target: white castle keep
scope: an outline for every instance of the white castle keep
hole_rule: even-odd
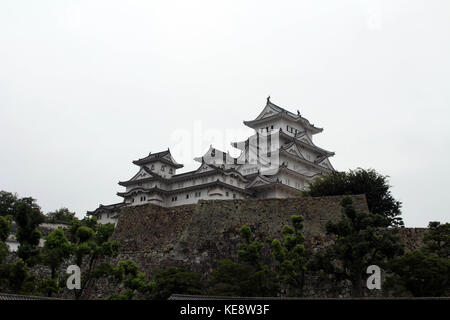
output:
[[[140,168],[130,180],[118,182],[125,190],[116,194],[123,198],[123,202],[106,206],[101,205],[95,211],[87,213],[97,216],[101,223],[117,222],[118,213],[122,206],[135,206],[150,203],[165,207],[176,206],[195,203],[199,200],[215,200],[257,198],[284,198],[300,196],[302,190],[306,189],[310,181],[317,177],[335,171],[328,158],[335,153],[317,147],[313,142],[313,136],[324,130],[313,125],[297,111],[297,115],[273,104],[268,96],[267,102],[261,113],[252,121],[243,121],[245,125],[255,130],[255,134],[244,141],[231,144],[242,152],[237,158],[212,147],[201,157],[195,159],[201,165],[195,170],[179,174],[175,172],[184,166],[176,162],[169,150],[151,154],[132,162]]]

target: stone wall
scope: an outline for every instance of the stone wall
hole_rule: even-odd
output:
[[[308,243],[314,246],[327,240],[325,234],[325,225],[327,221],[339,219],[341,212],[340,203],[342,196],[331,197],[249,200],[226,200],[200,201],[195,205],[190,205],[168,208],[164,208],[152,205],[147,205],[123,208],[113,238],[122,243],[121,258],[132,257],[147,271],[151,272],[151,269],[169,265],[182,265],[189,266],[192,270],[208,274],[217,259],[236,256],[236,245],[240,241],[239,232],[240,227],[245,224],[251,227],[257,239],[264,240],[268,238],[281,237],[280,231],[289,221],[291,215],[300,214],[304,216],[305,222],[304,234]],[[353,196],[354,203],[357,210],[367,211],[367,204],[364,195]]]
[[[223,258],[236,258],[236,247],[241,240],[239,236],[239,229],[244,224],[250,226],[256,238],[263,241],[269,238],[281,238],[281,229],[290,222],[290,216],[294,214],[303,215],[305,219],[303,231],[308,249],[315,250],[333,243],[333,239],[326,235],[325,228],[327,221],[340,219],[342,213],[340,205],[343,196],[333,196],[329,197],[311,197],[284,199],[268,199],[200,201],[196,204],[165,208],[150,204],[134,207],[123,207],[113,238],[122,244],[120,255],[114,260],[133,258],[147,275],[151,275],[152,270],[169,266],[184,266],[193,271],[200,272],[207,279],[217,260]],[[408,251],[419,247],[425,229],[404,229],[397,229]],[[327,285],[316,279],[310,279],[306,292],[311,296],[329,296]],[[101,280],[92,290],[89,298],[100,299],[117,289]],[[368,211],[365,195],[353,195],[353,201],[357,211]],[[349,286],[344,284],[331,296],[349,296]]]

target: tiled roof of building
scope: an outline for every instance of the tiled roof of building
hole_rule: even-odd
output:
[[[63,300],[61,299],[49,297],[32,296],[22,295],[12,294],[4,293],[0,293],[0,301],[21,300],[19,301],[26,300]]]
[[[244,121],[244,124],[250,127],[258,124],[258,123],[276,119],[280,117],[286,117],[295,121],[298,121],[304,124],[308,129],[314,133],[318,133],[324,130],[315,126],[309,122],[309,120],[301,116],[299,111],[295,114],[275,104],[270,101],[270,97],[268,97],[265,109],[268,107],[275,111],[274,115],[267,116],[269,117],[260,118],[263,114],[262,112],[256,119],[249,121]]]
[[[133,164],[140,165],[142,165],[157,161],[163,162],[176,168],[181,168],[184,166],[183,165],[176,162],[173,158],[171,154],[169,148],[168,150],[156,153],[152,153],[150,152],[148,156],[143,158],[138,159],[133,161]]]
[[[335,153],[321,148],[317,146],[314,144],[309,144],[300,140],[298,140],[302,137],[300,135],[294,136],[296,137],[291,136],[284,131],[284,130],[280,128],[280,135],[289,139],[290,139],[297,144],[309,149],[320,153],[325,154],[329,156],[333,156],[336,154]]]
[[[157,192],[168,195],[172,194],[176,194],[182,192],[216,186],[220,186],[224,187],[240,192],[248,194],[253,194],[250,190],[243,189],[223,182],[219,180],[210,182],[182,188],[171,190],[165,190],[158,187],[147,188],[139,187],[132,189],[126,192],[118,192],[117,195],[123,197],[125,197],[133,193],[138,191],[145,192]]]
[[[95,215],[101,212],[108,211],[113,211],[117,210],[126,205],[126,203],[124,202],[121,202],[117,203],[109,205],[104,205],[100,204],[98,208],[92,211],[88,211],[87,214],[90,215]]]
[[[240,176],[244,180],[245,180],[244,176],[239,172],[233,168],[224,169],[210,164],[207,165],[213,169],[202,172],[198,172],[198,169],[184,173],[174,175],[170,178],[166,178],[146,168],[144,170],[152,175],[149,177],[137,180],[120,181],[118,184],[122,186],[129,186],[135,184],[147,182],[157,180],[163,181],[167,183],[172,183],[189,179],[195,178],[199,178],[204,176],[208,176],[215,173],[219,172],[225,174],[229,174],[233,173]]]

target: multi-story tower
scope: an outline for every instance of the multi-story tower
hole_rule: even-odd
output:
[[[313,136],[324,130],[313,125],[297,111],[297,115],[273,104],[268,97],[266,104],[262,111],[253,121],[243,121],[245,125],[255,130],[255,134],[244,141],[231,145],[241,150],[240,156],[236,158],[212,147],[201,157],[194,159],[200,162],[199,169],[179,174],[175,172],[184,166],[176,162],[172,156],[169,149],[162,152],[152,153],[141,159],[132,162],[140,168],[131,179],[118,183],[127,189],[117,194],[125,199],[122,203],[106,206],[101,206],[93,212],[106,221],[117,218],[111,211],[118,210],[125,205],[139,205],[149,203],[165,206],[174,206],[195,203],[199,200],[257,198],[282,198],[299,196],[311,180],[319,176],[334,171],[329,159],[334,153],[318,147],[313,143]]]

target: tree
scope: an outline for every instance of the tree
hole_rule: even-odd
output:
[[[36,279],[34,275],[30,274],[27,264],[19,257],[15,262],[7,264],[0,264],[0,287],[3,292],[8,292],[18,294],[31,294],[36,293]]]
[[[81,282],[81,289],[77,290],[77,289],[74,290],[76,299],[80,298],[85,288],[91,285],[95,275],[95,262],[107,257],[115,257],[118,253],[120,247],[120,243],[116,241],[108,241],[114,230],[114,224],[98,224],[96,218],[92,217],[93,218],[85,218],[82,220],[74,219],[69,229],[69,233],[72,244],[75,265],[76,263],[80,268],[84,267]]]
[[[10,215],[14,216],[15,212],[15,204],[18,200],[17,195],[9,192],[4,191],[0,191],[0,216],[6,216]]]
[[[117,287],[123,286],[126,291],[119,293],[115,293],[108,297],[109,300],[131,300],[138,294],[144,297],[150,297],[152,290],[152,285],[146,282],[146,277],[145,273],[139,271],[139,267],[134,260],[129,259],[119,261],[116,267],[112,266],[110,263],[106,262],[101,263],[93,272],[93,276],[96,278],[106,277],[115,283]]]
[[[169,267],[165,269],[153,271],[152,278],[150,285],[152,289],[151,297],[156,300],[165,300],[173,294],[200,294],[202,291],[201,275],[197,273],[188,271],[181,267]]]
[[[75,217],[75,212],[70,212],[68,208],[60,208],[60,209],[50,212],[49,211],[46,215],[46,219],[48,222],[55,223],[66,223],[70,224],[71,222]]]
[[[11,216],[3,217],[5,216],[0,216],[0,265],[6,257],[8,255],[9,251],[7,244],[5,242],[7,239],[10,233],[11,225]]]
[[[392,230],[386,228],[386,217],[377,214],[362,212],[356,212],[351,197],[346,197],[340,202],[343,209],[343,214],[341,220],[337,222],[333,222],[329,221],[326,225],[327,233],[336,236],[335,244],[329,247],[323,252],[319,252],[316,256],[312,266],[318,270],[328,274],[333,277],[338,281],[343,280],[349,280],[352,285],[352,297],[358,297],[362,296],[362,279],[365,274],[367,266],[375,264],[381,267],[385,267],[388,260],[403,253],[403,250],[398,238],[393,234]]]
[[[285,226],[282,231],[283,237],[283,244],[277,239],[272,240],[272,247],[273,255],[278,264],[278,272],[281,277],[283,284],[287,291],[288,296],[303,296],[303,290],[306,267],[308,260],[308,255],[303,243],[304,243],[304,237],[301,231],[303,228],[303,216],[299,215],[292,215],[291,220],[292,226]]]
[[[210,287],[207,294],[221,296],[250,296],[255,295],[252,280],[252,270],[247,266],[230,259],[222,259],[217,261],[217,265],[211,274],[211,278],[209,282]]]
[[[216,268],[211,274],[209,294],[232,296],[230,295],[249,296],[274,296],[278,293],[279,287],[276,273],[267,264],[263,262],[261,251],[264,246],[264,243],[254,240],[252,230],[246,224],[240,228],[240,235],[244,242],[238,243],[238,262],[227,259],[219,260]]]
[[[384,176],[380,174],[373,169],[363,169],[359,168],[348,172],[335,172],[317,179],[310,184],[309,189],[303,193],[307,196],[323,196],[342,195],[365,194],[368,206],[370,212],[384,216],[387,220],[387,224],[391,226],[404,226],[401,216],[401,202],[394,199],[391,193],[388,181],[389,176]]]
[[[450,259],[429,254],[421,250],[416,250],[406,254],[395,261],[391,262],[389,269],[392,273],[386,280],[386,288],[394,293],[394,295],[407,295],[411,294],[416,297],[431,297],[448,296],[450,293]]]
[[[44,264],[50,267],[51,273],[51,281],[54,283],[47,283],[49,288],[48,292],[47,292],[50,297],[54,291],[54,288],[57,288],[58,275],[57,271],[59,267],[65,259],[69,258],[72,252],[72,246],[65,236],[64,232],[60,227],[49,234],[46,239],[42,252],[43,260]]]
[[[17,230],[16,237],[19,243],[18,257],[22,258],[27,265],[31,266],[35,264],[39,261],[39,249],[38,247],[42,234],[37,228],[44,220],[44,216],[41,212],[40,207],[36,204],[35,199],[29,197],[27,198],[23,198],[17,201],[14,206],[14,215],[17,226]]]
[[[436,255],[442,258],[450,258],[450,223],[441,224],[440,222],[429,222],[428,230],[425,234],[423,239],[425,246],[424,250],[428,252]]]
[[[408,253],[390,263],[389,270],[392,273],[387,277],[386,284],[386,288],[394,293],[394,295],[412,295],[417,297],[432,296],[447,296],[450,292],[450,223],[441,224],[438,222],[429,222],[429,228],[423,237],[423,246],[417,250]]]

